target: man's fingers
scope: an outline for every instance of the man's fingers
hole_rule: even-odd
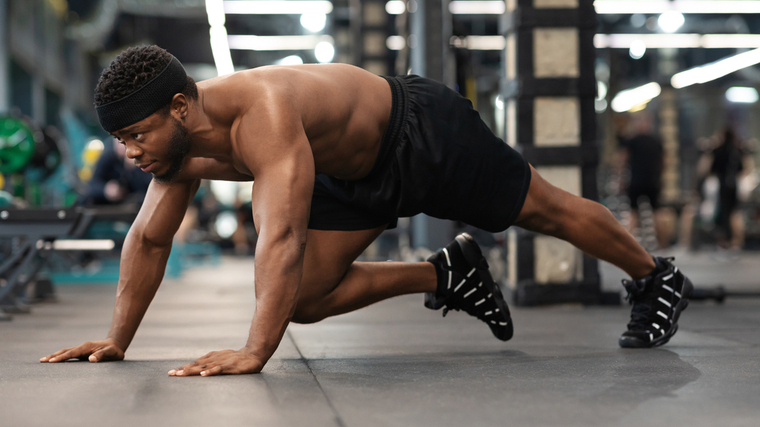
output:
[[[207,364],[194,364],[194,365],[181,368],[181,370],[177,372],[176,376],[193,376],[198,375],[207,368]]]
[[[46,361],[56,363],[54,362],[59,362],[74,358],[79,356],[81,352],[77,351],[76,347],[71,349],[63,350],[56,353]]]
[[[201,376],[212,376],[222,374],[223,370],[222,366],[215,366],[209,369],[209,368],[201,372]]]
[[[110,347],[107,347],[96,351],[91,354],[88,359],[91,362],[98,362],[102,360],[107,360],[113,356],[115,352],[113,351],[114,349]]]
[[[54,358],[70,350],[71,350],[71,348],[67,348],[58,351],[50,355],[41,358],[40,361],[42,362],[46,362],[50,361],[50,359]]]

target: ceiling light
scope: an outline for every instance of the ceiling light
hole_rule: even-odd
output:
[[[314,49],[314,53],[316,58],[318,62],[323,63],[328,63],[332,61],[334,57],[335,51],[333,44],[326,41],[324,41],[317,44]]]
[[[451,1],[449,4],[449,12],[456,15],[459,14],[503,14],[505,11],[505,1]]]
[[[397,51],[403,49],[406,45],[405,37],[397,35],[393,36],[389,36],[386,40],[386,45],[389,50]]]
[[[759,97],[758,92],[755,88],[751,87],[731,87],[726,91],[725,95],[728,101],[736,103],[754,103],[758,101]]]
[[[643,41],[639,40],[634,40],[631,44],[629,49],[629,53],[630,57],[637,60],[643,57],[647,49],[646,45]]]
[[[650,101],[661,93],[661,88],[659,84],[653,82],[642,86],[622,91],[617,94],[613,99],[611,103],[611,108],[617,113],[633,110]]]
[[[289,50],[310,50],[315,48],[319,43],[324,42],[333,43],[333,38],[326,35],[279,36],[232,35],[227,38],[230,49],[264,51]]]
[[[671,84],[674,88],[679,89],[695,84],[702,84],[717,79],[734,72],[760,63],[760,49],[755,49],[750,51],[735,55],[712,63],[697,67],[675,74],[671,79]]]
[[[708,34],[702,35],[694,34],[597,34],[594,37],[594,44],[596,48],[622,48],[629,49],[634,41],[641,40],[649,49],[664,48],[760,48],[760,35],[756,34]]]
[[[274,62],[277,65],[299,65],[303,64],[303,60],[300,56],[296,55],[291,55]]]
[[[450,45],[459,48],[464,48],[470,50],[503,50],[506,44],[504,36],[473,36],[459,37],[455,36],[450,38]]]
[[[247,1],[241,0],[229,1],[224,1],[224,11],[228,14],[296,14],[317,13],[330,14],[333,10],[332,2],[328,1]]]
[[[676,11],[685,14],[755,14],[760,13],[760,1],[734,0],[677,0],[673,1],[663,0],[596,0],[594,4],[597,14],[660,14],[670,11]]]
[[[658,24],[662,30],[668,33],[673,33],[677,31],[683,25],[685,21],[684,16],[680,12],[674,11],[667,11],[659,16],[658,20]]]
[[[234,72],[234,68],[227,39],[227,33],[225,25],[225,16],[222,0],[205,0],[206,10],[210,27],[209,33],[212,52],[218,75],[220,76]]]
[[[325,28],[326,22],[326,14],[322,13],[317,13],[311,12],[302,14],[300,20],[301,25],[306,29],[311,32],[317,32],[321,31]]]
[[[608,88],[606,83],[602,81],[597,81],[597,94],[596,99],[605,99],[608,91]]]
[[[393,0],[387,2],[385,8],[386,12],[391,15],[400,15],[404,13],[406,9],[405,2],[400,0]]]

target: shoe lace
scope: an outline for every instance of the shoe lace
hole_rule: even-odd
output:
[[[623,285],[627,291],[626,300],[633,305],[631,315],[631,320],[628,325],[629,329],[636,330],[644,329],[649,324],[648,319],[652,308],[651,299],[646,292],[647,279],[640,279],[638,280],[622,280]]]
[[[451,301],[445,301],[442,314],[444,318],[449,311],[464,311],[469,314],[481,320],[486,321],[488,316],[486,316],[484,311],[475,309],[475,307],[471,307],[457,306],[455,302]]]

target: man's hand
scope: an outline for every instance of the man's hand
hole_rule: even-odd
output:
[[[80,360],[89,360],[90,362],[111,361],[124,360],[124,351],[116,345],[113,340],[107,339],[108,340],[87,342],[79,346],[64,349],[47,356],[40,359],[40,362],[61,362],[72,358],[76,358]]]
[[[198,359],[194,362],[168,372],[169,376],[192,376],[197,375],[206,376],[210,376],[222,374],[248,374],[260,372],[264,365],[259,358],[244,348],[238,351],[232,350],[214,351]]]

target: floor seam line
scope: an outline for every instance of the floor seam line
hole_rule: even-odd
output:
[[[301,359],[314,379],[319,389],[325,398],[327,402],[335,417],[336,422],[339,427],[345,427],[345,424],[342,419],[336,408],[324,389],[310,366],[308,361],[303,354],[294,339],[291,332],[288,329],[286,332],[289,338],[299,355]]]

